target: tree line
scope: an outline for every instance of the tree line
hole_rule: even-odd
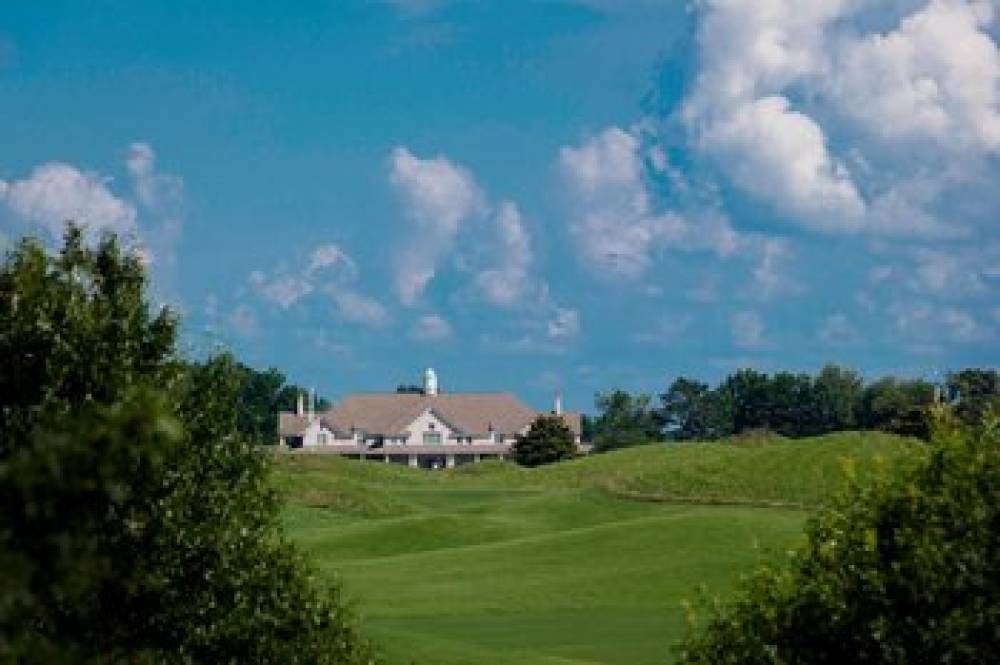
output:
[[[961,421],[975,425],[990,408],[1000,408],[1000,374],[997,370],[971,368],[949,373],[940,385],[921,379],[909,379],[887,376],[867,383],[856,370],[828,364],[816,374],[781,372],[771,374],[744,368],[723,378],[716,386],[682,376],[673,381],[655,404],[649,393],[634,394],[619,390],[598,394],[595,399],[598,414],[585,420],[585,435],[599,451],[664,440],[709,440],[756,431],[767,431],[790,437],[813,436],[836,431],[863,429],[880,430],[927,439],[929,432],[928,410],[935,402],[949,405]]]

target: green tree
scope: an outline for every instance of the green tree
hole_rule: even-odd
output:
[[[675,439],[682,440],[703,438],[704,432],[706,428],[701,418],[702,412],[701,406],[710,390],[708,384],[683,377],[678,377],[668,388],[666,393],[660,394],[661,404],[660,414],[668,435]]]
[[[236,400],[237,418],[237,430],[244,438],[259,444],[273,444],[277,442],[277,414],[281,411],[292,411],[296,409],[299,397],[308,394],[305,389],[297,385],[286,383],[286,376],[274,367],[261,371],[248,366],[233,359],[233,368],[239,379],[240,389]],[[322,411],[329,407],[329,401],[319,397],[316,401],[316,409]]]
[[[594,400],[599,413],[594,423],[594,434],[593,439],[596,450],[603,451],[643,444],[659,440],[662,430],[658,414],[650,407],[651,397],[647,394],[632,395],[620,389],[609,393],[599,393]]]
[[[758,372],[752,369],[742,369],[726,378],[721,387],[728,394],[732,404],[733,412],[733,430],[737,433],[754,429],[765,429],[769,427],[770,413],[770,383],[766,374]]]
[[[175,319],[169,311],[149,312],[142,264],[108,236],[93,250],[82,243],[80,232],[70,227],[61,253],[50,257],[35,241],[23,241],[0,269],[0,428],[0,506],[0,661],[49,662],[53,660],[128,662],[369,662],[371,653],[334,589],[320,589],[310,581],[309,572],[281,533],[277,498],[268,482],[267,459],[237,432],[237,404],[242,377],[231,358],[223,357],[198,365],[183,365],[174,356]]]
[[[980,369],[971,368],[950,374],[947,379],[948,398],[954,405],[956,413],[960,419],[968,424],[973,424],[981,422],[986,414],[992,410],[1000,412],[1000,372],[993,369]]]
[[[795,437],[819,433],[821,429],[816,421],[817,412],[814,398],[812,378],[806,374],[795,374],[788,372],[779,372],[768,378],[765,374],[765,388],[762,395],[763,401],[761,408],[763,415],[763,421],[759,426],[773,431],[785,436]]]
[[[113,403],[131,387],[143,383],[169,387],[179,372],[173,351],[178,319],[167,308],[152,312],[145,298],[146,277],[138,256],[122,252],[114,236],[108,236],[94,249],[85,247],[80,229],[70,226],[60,253],[53,257],[36,240],[24,239],[0,268],[0,406],[0,460],[10,455],[16,447],[28,441],[28,435],[43,417],[58,418],[87,403]]]
[[[935,433],[928,455],[921,456],[913,468],[850,487],[807,524],[807,542],[784,561],[763,565],[740,589],[735,599],[713,609],[703,630],[692,634],[680,648],[680,662],[688,665],[877,663],[881,664],[942,663],[966,664],[996,662],[999,655],[996,627],[1000,624],[1000,511],[1000,428],[995,420],[974,432],[944,426]]]
[[[556,415],[542,414],[535,419],[526,433],[517,437],[512,447],[513,458],[518,464],[531,467],[537,466],[575,457],[577,453],[574,435],[561,417]]]
[[[863,380],[857,372],[834,365],[825,365],[815,379],[813,386],[815,408],[817,424],[817,433],[854,429],[859,426],[859,414],[861,398],[864,388]]]
[[[928,410],[934,401],[935,389],[933,385],[923,380],[905,380],[892,377],[885,377],[867,386],[862,394],[860,412],[860,420],[865,428],[882,430],[925,439],[929,436]]]
[[[710,389],[707,384],[683,377],[679,377],[671,384],[666,393],[660,395],[661,402],[660,419],[664,424],[668,435],[678,440],[708,440],[720,438],[733,433],[733,416],[731,402],[727,393],[718,389]]]

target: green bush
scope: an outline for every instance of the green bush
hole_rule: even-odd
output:
[[[766,663],[777,664],[901,663],[1000,663],[1000,425],[994,420],[973,432],[945,422],[938,426],[925,459],[912,470],[853,485],[809,522],[805,546],[789,554],[789,560],[762,567],[746,580],[734,602],[715,605],[702,632],[695,631],[679,648],[679,661],[688,664]]]
[[[0,507],[0,662],[129,662],[368,663],[374,656],[335,588],[319,587],[280,529],[277,497],[270,486],[268,458],[238,435],[236,403],[242,379],[234,359],[224,355],[200,364],[181,364],[175,358],[175,323],[169,310],[152,315],[145,299],[143,266],[108,237],[95,250],[84,246],[77,230],[71,229],[62,252],[53,258],[34,242],[23,242],[0,271]]]
[[[525,434],[518,436],[512,447],[513,458],[519,464],[532,467],[550,463],[576,456],[575,436],[560,416],[543,414],[537,417]]]

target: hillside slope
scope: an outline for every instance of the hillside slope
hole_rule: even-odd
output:
[[[903,463],[922,450],[921,442],[879,432],[847,432],[796,440],[777,438],[734,439],[708,443],[674,443],[640,446],[530,470],[508,463],[491,462],[431,473],[396,465],[354,462],[327,455],[278,455],[277,482],[290,501],[368,514],[392,514],[410,507],[395,503],[396,490],[402,487],[431,489],[446,486],[449,492],[483,487],[520,489],[537,488],[598,489],[626,497],[654,500],[811,507],[819,503],[851,473],[863,475],[881,466]]]
[[[463,664],[526,664],[664,663],[684,627],[681,601],[697,597],[700,586],[724,595],[738,575],[761,557],[798,539],[806,512],[798,506],[814,505],[844,477],[845,459],[862,474],[881,462],[894,465],[917,453],[920,444],[884,435],[843,434],[803,441],[777,440],[647,446],[530,470],[494,462],[439,473],[316,455],[278,456],[276,480],[289,501],[284,515],[291,534],[313,557],[323,574],[339,577],[365,617],[370,634],[383,645],[390,663]]]

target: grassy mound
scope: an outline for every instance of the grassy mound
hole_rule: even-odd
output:
[[[878,432],[846,432],[805,439],[764,438],[734,439],[710,443],[675,443],[646,445],[532,469],[495,461],[432,473],[396,465],[357,462],[326,455],[278,456],[278,482],[291,502],[369,515],[392,515],[413,510],[419,497],[397,504],[400,490],[417,495],[444,487],[450,496],[464,488],[475,493],[486,487],[522,491],[540,488],[599,489],[618,496],[649,500],[809,507],[819,504],[849,473],[864,474],[878,466],[904,463],[923,448],[918,441]]]
[[[771,549],[786,547],[799,536],[806,506],[816,505],[851,465],[860,474],[878,464],[898,464],[915,455],[921,445],[891,436],[849,433],[798,441],[774,439],[698,444],[646,446],[529,470],[496,461],[436,472],[315,455],[278,456],[276,477],[289,502],[284,516],[291,534],[312,555],[324,573],[341,579],[349,595],[358,601],[372,636],[382,644],[391,663],[662,663],[669,657],[668,648],[683,633],[682,599],[694,597],[702,584],[712,592],[725,593],[738,575]]]

